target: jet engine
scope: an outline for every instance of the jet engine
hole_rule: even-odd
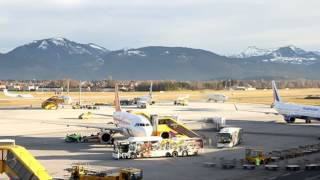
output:
[[[284,120],[288,123],[294,123],[295,122],[295,118],[290,116],[284,116]]]
[[[113,144],[114,139],[113,139],[112,135],[108,132],[100,132],[99,135],[100,142],[103,143]]]

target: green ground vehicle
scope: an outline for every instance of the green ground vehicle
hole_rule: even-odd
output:
[[[67,134],[65,138],[65,142],[69,142],[67,143],[74,142],[82,142],[82,136],[79,134],[74,133],[72,134]]]
[[[97,134],[92,134],[88,136],[81,136],[81,134],[74,133],[72,134],[67,134],[65,138],[65,142],[70,143],[100,143],[101,141],[100,136],[99,138],[99,133]]]

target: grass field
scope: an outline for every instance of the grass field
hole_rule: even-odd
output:
[[[206,91],[178,91],[154,92],[153,95],[155,102],[168,101],[172,101],[180,95],[189,94],[190,96],[190,101],[206,101],[206,94],[212,93],[223,94],[227,95],[229,98],[229,102],[246,103],[271,104],[273,100],[272,95],[272,90],[265,90],[243,91],[213,91],[210,90]],[[287,102],[299,103],[303,104],[316,105],[320,105],[320,99],[303,99],[309,95],[320,95],[320,89],[281,89],[280,92],[282,99]],[[55,94],[52,92],[29,92],[36,98],[32,99],[24,99],[12,98],[4,96],[3,93],[0,93],[0,106],[10,106],[25,105],[40,106],[41,102]],[[114,93],[112,92],[82,92],[82,104],[103,103],[113,103]],[[139,96],[147,95],[149,92],[120,92],[120,98],[131,98]],[[70,94],[74,101],[78,101],[79,97],[79,92],[71,92]],[[21,92],[24,93],[30,93],[28,92]]]

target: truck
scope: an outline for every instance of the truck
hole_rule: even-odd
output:
[[[236,127],[224,127],[226,128],[222,128],[217,134],[217,147],[220,148],[229,147],[233,147],[241,143],[242,139],[242,136],[243,132],[242,128]]]
[[[109,139],[111,140],[105,141],[104,137],[106,133],[101,132],[97,132],[99,133],[89,135],[87,136],[83,136],[79,133],[77,133],[67,134],[65,138],[65,142],[70,143],[94,143],[109,144],[113,144],[114,140],[114,138]]]
[[[142,180],[143,178],[143,172],[141,169],[133,168],[123,168],[118,171],[120,172],[110,173],[112,172],[107,172],[92,170],[88,169],[83,166],[76,165],[71,168],[66,170],[71,173],[71,178],[69,179],[76,180]]]
[[[263,164],[267,164],[271,159],[270,155],[266,154],[263,150],[259,149],[251,148],[246,148],[245,151],[245,159],[247,163],[252,164],[258,165]]]
[[[144,109],[146,109],[148,106],[148,102],[146,101],[137,101],[137,105],[136,103],[137,107],[137,108]]]
[[[184,95],[182,95],[178,96],[176,100],[174,101],[174,105],[176,105],[187,106],[189,102],[189,99],[190,95],[188,94]]]
[[[43,101],[41,105],[42,109],[49,110],[54,110],[58,109],[59,105],[71,104],[72,102],[72,98],[69,96],[53,96],[49,98],[44,101]]]
[[[131,105],[135,104],[135,101],[131,99],[120,99],[120,105],[124,106],[126,105],[129,106],[127,105]]]
[[[208,102],[212,101],[217,102],[223,102],[223,103],[227,101],[228,99],[228,97],[226,95],[222,94],[207,94],[207,96],[208,100],[207,100]]]
[[[114,159],[130,159],[141,158],[162,157],[169,157],[186,156],[197,155],[202,151],[203,147],[203,142],[201,138],[178,138],[164,139],[158,136],[151,136],[149,137],[131,137],[125,140],[117,141],[114,142],[114,146],[112,155]]]
[[[187,100],[189,99],[179,99],[178,97],[178,99],[174,101],[174,105],[176,105],[187,106],[189,101]]]

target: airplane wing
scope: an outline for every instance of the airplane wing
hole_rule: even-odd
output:
[[[91,113],[94,115],[100,116],[113,117],[113,115],[106,114],[96,113]]]
[[[42,122],[48,124],[63,125],[69,127],[73,126],[74,127],[82,127],[87,128],[100,129],[102,131],[110,131],[116,133],[121,133],[125,130],[123,128],[119,128],[114,125],[108,124],[94,124],[78,123],[68,123],[52,122]]]
[[[275,112],[260,111],[256,111],[246,110],[241,110],[237,107],[235,103],[234,104],[235,110],[238,111],[244,111],[249,112],[260,113],[267,114],[280,115],[279,113]]]

